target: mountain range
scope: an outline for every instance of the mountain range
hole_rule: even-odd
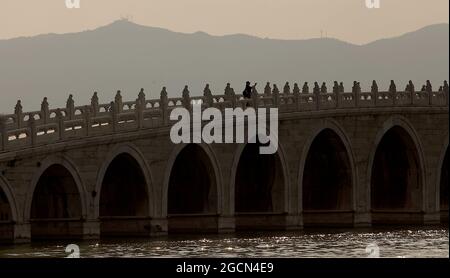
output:
[[[73,94],[77,106],[88,104],[94,91],[98,91],[101,103],[112,101],[116,91],[121,89],[124,100],[135,100],[140,88],[144,88],[148,98],[159,98],[162,86],[166,86],[170,97],[180,96],[184,85],[188,85],[192,95],[201,95],[206,82],[210,84],[213,93],[221,95],[228,81],[238,94],[242,91],[246,80],[258,83],[258,90],[262,92],[266,81],[277,84],[281,90],[286,80],[292,84],[297,81],[300,86],[306,81],[310,83],[326,81],[330,90],[333,80],[343,81],[348,92],[354,79],[360,81],[363,89],[368,89],[373,79],[377,80],[380,89],[386,89],[390,80],[395,79],[399,89],[403,89],[409,79],[419,87],[429,78],[436,89],[449,75],[449,24],[432,25],[397,37],[378,40],[364,45],[357,45],[330,38],[299,40],[289,40],[265,39],[241,34],[221,36],[214,36],[201,32],[189,34],[173,32],[165,29],[144,26],[125,20],[120,20],[94,30],[65,34],[49,34],[5,40],[0,40],[0,113],[12,113],[17,99],[21,99],[25,110],[39,110],[41,100],[44,96],[48,97],[51,107],[64,106],[69,94]]]

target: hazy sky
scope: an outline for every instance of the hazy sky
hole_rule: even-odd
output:
[[[167,28],[171,30],[188,33],[202,31],[216,35],[243,33],[264,37],[288,39],[299,39],[320,37],[322,29],[324,35],[359,44],[365,43],[381,38],[394,36],[415,30],[427,25],[449,21],[449,0],[380,0],[382,6],[378,9],[366,9],[365,0],[80,0],[81,9],[66,9],[65,0],[0,0],[0,39],[34,35],[44,33],[61,33],[82,31],[104,25],[122,17],[131,17],[134,22],[145,25]]]

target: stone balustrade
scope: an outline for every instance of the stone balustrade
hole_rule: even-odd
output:
[[[181,98],[169,98],[165,86],[161,92],[160,99],[146,100],[143,88],[139,93],[138,98],[134,101],[122,101],[121,91],[118,91],[114,100],[107,104],[99,104],[96,92],[92,98],[90,105],[75,106],[71,95],[68,100],[65,108],[48,109],[47,97],[43,100],[40,111],[23,112],[20,99],[16,105],[14,114],[0,115],[0,152],[4,152],[39,145],[91,136],[143,129],[165,127],[170,126],[169,115],[174,108],[181,107],[190,108],[194,101],[202,100],[202,108],[213,107],[220,109],[242,107],[277,107],[280,113],[285,113],[330,110],[404,106],[423,107],[443,107],[448,106],[448,86],[441,87],[439,91],[378,91],[377,87],[370,92],[362,92],[357,88],[353,88],[352,92],[340,92],[339,88],[331,92],[325,92],[327,87],[315,88],[311,94],[306,86],[301,93],[296,83],[292,92],[287,84],[281,93],[275,84],[272,88],[267,84],[263,94],[253,91],[251,98],[245,98],[240,94],[235,94],[233,88],[228,84],[223,95],[212,95],[207,85],[203,96],[191,97],[187,85],[183,91]]]

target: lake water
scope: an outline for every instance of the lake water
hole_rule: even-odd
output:
[[[64,257],[68,255],[65,251],[67,244],[78,244],[80,251],[80,256],[86,258],[113,257],[248,257],[338,258],[367,257],[371,251],[374,256],[378,247],[379,257],[401,258],[422,257],[449,257],[449,232],[448,227],[438,227],[416,228],[362,229],[338,230],[307,230],[292,232],[276,232],[242,233],[219,235],[172,235],[165,237],[141,239],[105,239],[94,241],[58,241],[4,246],[0,246],[0,257],[6,258],[23,257]]]

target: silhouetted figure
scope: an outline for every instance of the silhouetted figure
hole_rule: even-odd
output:
[[[290,87],[289,82],[286,82],[283,89],[283,93],[286,95],[290,94]]]
[[[340,92],[339,85],[337,81],[334,81],[333,89],[333,93],[335,93],[335,94]]]
[[[272,94],[277,96],[279,94],[279,90],[276,84],[273,84],[273,87]]]
[[[212,106],[213,104],[213,96],[208,83],[206,85],[203,91],[204,101],[208,106]]]
[[[426,91],[427,93],[431,93],[432,91],[432,86],[430,80],[427,80],[426,83]]]
[[[66,112],[70,119],[74,114],[75,110],[74,106],[75,107],[74,103],[73,96],[74,95],[70,94],[66,102]]]
[[[191,106],[190,92],[188,86],[189,85],[185,85],[182,92],[182,103],[183,107],[188,108]]]
[[[264,94],[266,95],[270,95],[271,93],[271,89],[272,91],[270,84],[270,82],[267,82],[265,87],[264,90]]]
[[[252,90],[256,87],[257,83],[254,84],[254,86],[251,86],[249,81],[247,81],[246,84],[246,86],[243,92],[244,99],[245,98],[249,98],[247,99],[251,98]]]
[[[443,86],[440,86],[438,90],[438,92],[443,92]]]
[[[18,100],[15,107],[14,112],[14,114],[18,115],[22,114],[23,110],[23,108],[21,104],[21,100]]]
[[[447,80],[445,80],[444,83],[443,87],[443,91],[448,94],[449,90],[449,86]]]
[[[360,93],[361,91],[360,83],[356,81],[354,81],[352,89],[352,93]]]
[[[140,104],[144,106],[145,104],[145,97],[144,88],[141,88],[138,94],[138,99]]]
[[[305,82],[302,88],[302,93],[306,93],[305,94],[309,93],[309,89],[308,82]]]
[[[115,97],[115,101],[114,102],[116,106],[116,110],[118,113],[122,112],[123,107],[122,104],[122,99],[121,92],[119,89],[116,93]]]
[[[294,83],[293,94],[298,95],[300,93],[300,89],[297,83]]]
[[[379,90],[376,80],[373,80],[371,88],[371,92],[373,93],[377,93]]]
[[[391,93],[395,93],[397,92],[396,85],[394,81],[395,80],[391,80],[390,82],[389,91]]]
[[[190,94],[189,90],[188,85],[185,85],[185,86],[182,92],[182,98],[190,98]]]
[[[231,96],[231,91],[232,89],[230,83],[227,83],[226,88],[225,87],[224,92],[225,96]]]
[[[165,86],[164,86],[161,91],[160,94],[160,98],[163,100],[167,100],[168,96],[168,94]]]
[[[340,93],[344,93],[344,86],[343,82],[340,82],[339,89]]]
[[[426,92],[426,85],[423,85],[421,89],[421,92]]]
[[[409,83],[409,87],[411,88],[409,88],[411,93],[414,93],[415,91],[415,87],[412,81],[410,79]]]
[[[47,97],[44,97],[44,98],[41,104],[41,111],[48,111],[49,109],[49,103],[48,105]]]
[[[115,101],[118,102],[122,102],[122,99],[121,92],[119,89],[116,93],[115,97]]]
[[[67,100],[66,104],[66,108],[69,109],[73,109],[74,107],[74,103],[73,96],[74,95],[70,94]]]
[[[327,87],[325,82],[323,82],[321,88],[321,93],[326,94],[327,92]]]
[[[407,87],[405,91],[407,92],[414,93],[415,91],[415,87],[412,81],[410,79],[407,86]]]
[[[313,91],[314,94],[319,94],[320,92],[320,88],[318,84],[318,82],[314,82],[314,86]]]
[[[210,89],[209,84],[206,84],[206,85],[203,92],[204,92],[204,96],[207,97],[213,96],[212,95],[212,93]]]
[[[91,98],[91,107],[92,111],[94,114],[95,115],[99,110],[99,100],[97,92],[94,92],[92,97]]]
[[[92,106],[97,105],[98,107],[99,102],[98,93],[96,92],[94,92],[92,97],[91,98],[91,104]]]

